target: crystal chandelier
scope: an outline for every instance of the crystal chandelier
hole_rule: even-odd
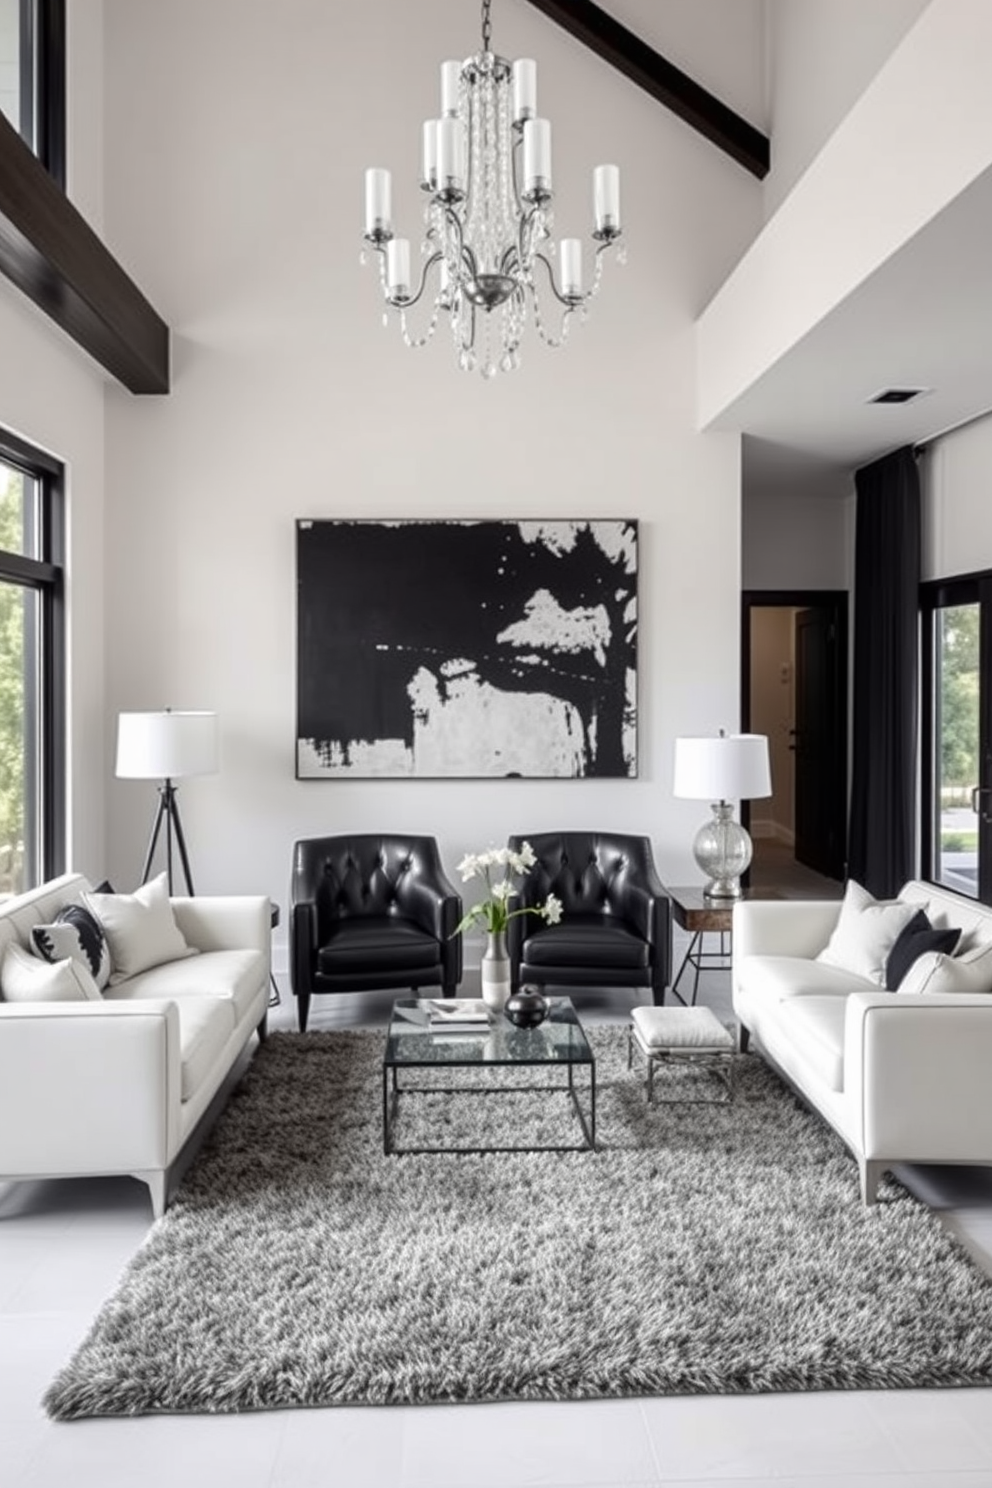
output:
[[[578,238],[562,238],[556,252],[552,237],[551,123],[536,114],[536,62],[527,58],[511,63],[491,51],[490,0],[482,0],[482,51],[462,63],[446,60],[441,67],[441,115],[423,124],[421,190],[426,194],[425,229],[415,284],[409,239],[394,236],[391,207],[392,184],[389,170],[371,167],[365,177],[365,240],[379,255],[380,280],[386,305],[397,310],[405,344],[417,348],[429,343],[444,312],[449,318],[460,367],[467,372],[478,369],[488,378],[519,366],[519,346],[529,315],[546,345],[561,347],[576,309],[583,315],[600,286],[604,253],[621,236],[618,166],[598,165],[593,174],[595,265],[590,287],[583,288],[582,245]],[[407,311],[426,296],[434,300],[427,325],[415,335],[407,324]]]

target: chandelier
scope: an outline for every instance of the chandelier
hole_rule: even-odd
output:
[[[563,346],[576,310],[584,319],[588,304],[600,288],[604,252],[621,236],[618,166],[598,165],[593,174],[595,264],[589,288],[583,286],[582,243],[575,237],[553,242],[551,125],[536,113],[536,62],[525,58],[511,63],[491,51],[490,0],[482,0],[482,51],[464,62],[446,61],[441,64],[441,117],[424,122],[420,189],[425,193],[424,232],[415,280],[409,239],[394,236],[391,202],[392,182],[389,170],[370,167],[365,176],[365,240],[379,255],[380,281],[386,305],[397,311],[404,342],[414,348],[429,343],[444,313],[449,319],[460,368],[490,377],[519,366],[519,345],[529,317],[542,341],[553,348]],[[414,335],[406,312],[425,297],[432,307],[427,324]]]

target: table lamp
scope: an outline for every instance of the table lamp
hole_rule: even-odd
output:
[[[173,833],[177,842],[188,895],[194,893],[174,782],[179,779],[216,772],[219,768],[217,716],[214,712],[186,712],[167,709],[159,712],[123,712],[118,717],[116,775],[122,778],[159,779],[159,802],[150,837],[141,882],[148,881],[161,828],[165,825],[166,867],[169,895],[173,890]]]
[[[733,801],[766,797],[771,794],[768,736],[752,734],[727,735],[722,729],[718,736],[682,737],[675,739],[674,796],[711,801],[713,816],[698,832],[693,843],[694,858],[707,880],[703,894],[713,900],[734,899],[741,897],[740,877],[750,865],[754,849],[748,832],[734,817]]]

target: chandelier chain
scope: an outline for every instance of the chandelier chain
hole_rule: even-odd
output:
[[[488,53],[491,49],[491,23],[490,18],[491,0],[483,0],[482,7],[482,46],[483,52]]]

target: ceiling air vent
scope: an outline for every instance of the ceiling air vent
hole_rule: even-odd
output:
[[[869,404],[903,404],[913,401],[931,390],[926,388],[906,388],[894,387],[881,390],[866,400]]]

